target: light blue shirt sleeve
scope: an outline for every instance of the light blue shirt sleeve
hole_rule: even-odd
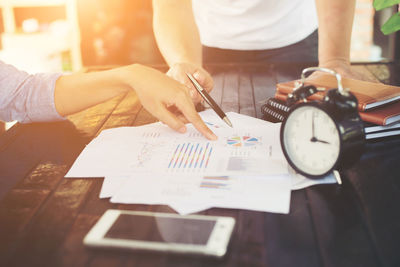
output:
[[[60,116],[55,107],[54,98],[54,93],[56,81],[63,74],[57,73],[49,74],[41,73],[31,75],[12,66],[0,61],[0,120],[7,121],[12,121],[16,120],[22,123],[52,121],[63,120],[64,118]]]

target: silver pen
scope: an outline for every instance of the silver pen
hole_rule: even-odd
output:
[[[217,114],[228,126],[233,127],[232,123],[231,122],[227,116],[218,105],[207,92],[207,91],[202,88],[202,87],[197,81],[190,73],[186,73],[188,77],[191,81],[198,92],[202,97],[208,104]]]

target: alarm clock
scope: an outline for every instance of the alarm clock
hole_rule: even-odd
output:
[[[337,176],[339,171],[350,166],[358,160],[363,151],[365,143],[365,139],[364,126],[357,109],[358,103],[357,98],[346,89],[344,89],[341,83],[341,78],[339,74],[331,70],[323,68],[314,67],[305,69],[302,71],[302,83],[294,89],[292,95],[296,95],[296,91],[304,87],[305,73],[317,70],[330,73],[336,76],[338,83],[338,88],[329,90],[325,95],[322,101],[307,101],[306,98],[302,99],[301,103],[297,103],[292,106],[289,113],[282,123],[281,127],[280,136],[281,144],[283,152],[288,162],[293,169],[299,173],[313,179],[322,178],[333,171]]]

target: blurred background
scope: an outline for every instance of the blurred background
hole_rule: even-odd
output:
[[[147,64],[155,64],[163,62],[156,45],[152,32],[152,13],[151,0],[15,0],[0,0],[0,59],[29,72],[58,71],[68,72],[80,70],[83,66],[104,65],[121,65],[136,62]]]
[[[0,59],[29,72],[61,71],[66,72],[77,71],[86,66],[105,65],[120,65],[132,63],[155,64],[162,64],[163,60],[157,48],[152,31],[152,13],[151,0],[13,0],[0,0]],[[354,23],[351,56],[353,62],[378,61],[392,61],[395,57],[395,34],[385,36],[380,32],[380,27],[395,10],[388,9],[375,13],[372,4],[373,0],[357,0],[356,14]]]

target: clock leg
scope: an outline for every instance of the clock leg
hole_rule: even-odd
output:
[[[338,184],[341,185],[342,183],[342,181],[339,171],[335,170],[333,170],[333,174]]]

